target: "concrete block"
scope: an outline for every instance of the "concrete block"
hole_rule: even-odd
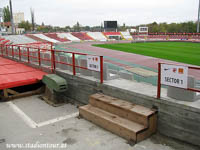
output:
[[[108,69],[108,80],[111,80],[119,78],[118,72],[119,73],[117,70]]]
[[[129,72],[122,70],[118,72],[120,73],[119,74],[120,78],[126,79],[127,80],[131,80],[132,82],[133,78],[133,74]]]
[[[103,76],[104,80],[108,80],[109,78],[108,68],[108,64],[106,63],[104,63],[103,68]],[[100,79],[100,72],[97,72],[93,71],[93,77],[97,79]]]
[[[55,61],[60,62],[59,56],[55,55]],[[60,69],[60,63],[55,63],[56,67],[56,69]]]
[[[118,71],[114,70],[108,68],[108,63],[104,63],[103,70],[103,76],[104,80],[111,80],[119,78]],[[100,72],[97,72],[93,71],[93,75],[95,77],[93,78],[100,79]]]
[[[88,76],[92,76],[92,71],[90,70],[80,69],[80,73],[83,75]],[[87,60],[85,59],[80,59],[78,60],[81,67],[86,67],[87,69]]]
[[[69,70],[69,66],[65,64],[59,64],[59,68],[62,70]],[[60,62],[67,63],[68,63],[67,58],[66,56],[59,56],[59,58]]]
[[[46,66],[50,67],[51,65],[51,54],[49,53],[44,53],[44,58],[49,60],[45,60],[44,63]]]
[[[196,92],[189,91],[187,90],[174,87],[172,87],[168,86],[167,95],[168,97],[179,100],[192,102],[196,100]],[[195,88],[195,79],[192,77],[188,77],[188,87],[193,88]]]
[[[68,62],[69,64],[73,64],[72,59],[72,55],[67,55]],[[75,58],[75,64],[76,66],[80,66],[79,62],[79,58],[77,55]],[[80,73],[80,69],[76,67],[76,73]],[[73,67],[69,67],[69,71],[73,72]]]

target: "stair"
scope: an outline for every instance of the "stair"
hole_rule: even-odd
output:
[[[79,108],[80,116],[94,123],[95,124],[100,126],[128,140],[133,141],[136,143],[141,141],[147,138],[156,132],[157,114],[157,112],[148,108],[125,101],[105,95],[101,94],[95,94],[90,96],[89,103],[88,105]]]

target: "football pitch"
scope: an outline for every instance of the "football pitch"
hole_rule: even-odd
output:
[[[158,58],[180,62],[188,64],[196,65],[200,66],[200,43],[180,42],[148,42],[144,43],[127,43],[107,44],[97,44],[93,45],[93,46],[115,50],[131,53],[143,55]]]

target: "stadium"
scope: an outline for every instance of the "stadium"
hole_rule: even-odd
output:
[[[3,25],[10,27],[7,31],[1,32],[0,39],[0,107],[2,111],[0,118],[3,123],[0,124],[0,128],[4,130],[0,136],[0,149],[14,148],[12,144],[18,142],[23,144],[16,145],[19,148],[30,148],[27,143],[41,144],[44,143],[55,143],[66,146],[70,149],[136,149],[141,150],[146,149],[150,149],[184,150],[188,149],[195,150],[199,149],[200,143],[199,133],[200,111],[200,33],[180,32],[152,32],[152,26],[143,25],[125,30],[119,29],[118,21],[108,20],[104,22],[99,31],[53,31],[43,32],[37,31],[24,33],[22,29],[13,28],[13,23],[11,18],[11,22]],[[12,138],[12,134],[18,135],[18,138]],[[9,33],[9,29],[16,34]],[[10,130],[9,135],[6,130]],[[20,33],[17,34],[18,29]],[[41,147],[44,149],[48,147]]]

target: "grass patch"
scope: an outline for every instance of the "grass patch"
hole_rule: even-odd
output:
[[[200,43],[179,42],[147,42],[145,43],[127,43],[107,44],[97,44],[93,45],[93,46],[115,50],[131,53],[158,58],[180,62],[188,64],[196,65],[200,66]]]

